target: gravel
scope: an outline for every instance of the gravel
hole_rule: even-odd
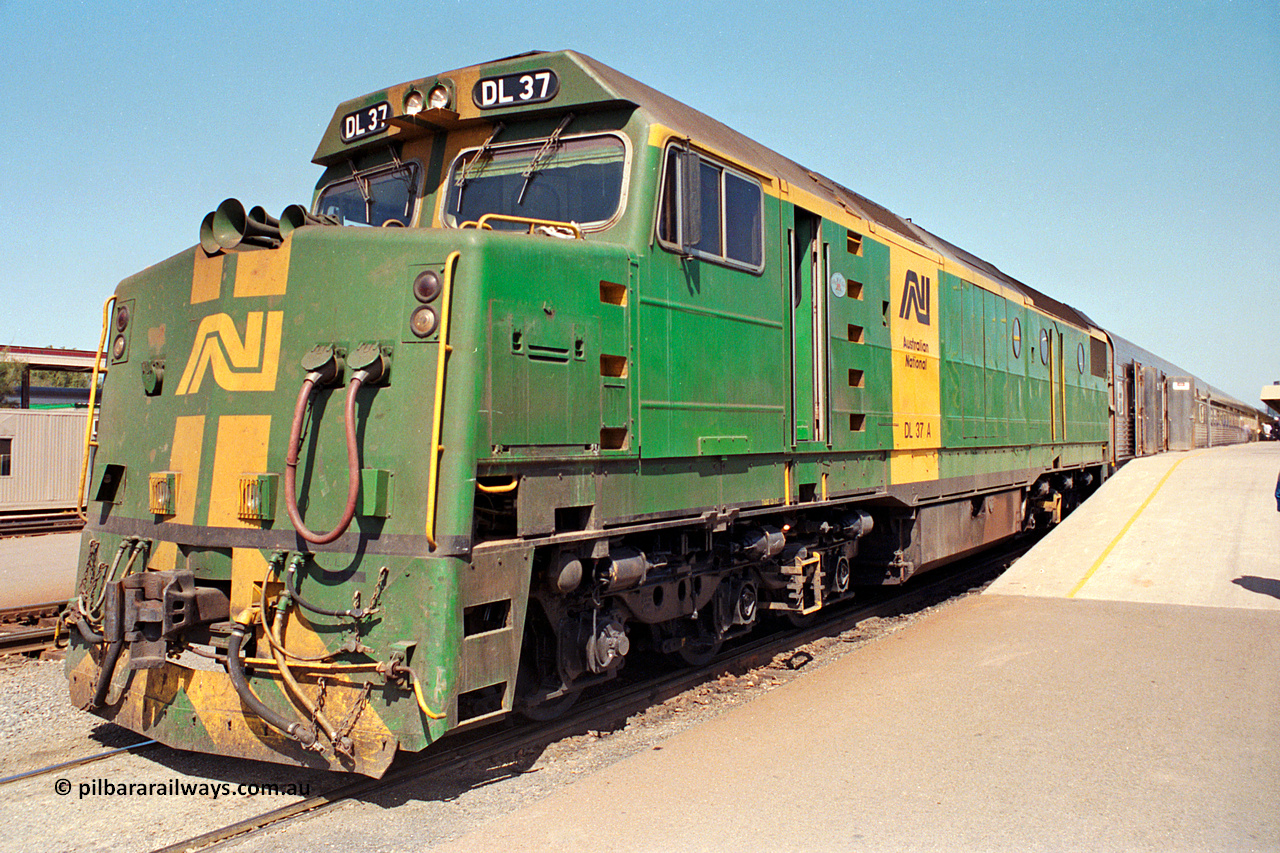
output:
[[[138,741],[137,735],[77,709],[70,703],[62,660],[35,660],[20,656],[0,657],[0,765],[5,776],[85,756]]]

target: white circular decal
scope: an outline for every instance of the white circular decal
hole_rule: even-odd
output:
[[[846,279],[841,273],[837,272],[831,275],[830,280],[830,287],[833,294],[837,297],[845,297],[847,290],[847,284]]]

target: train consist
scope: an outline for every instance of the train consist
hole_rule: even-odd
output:
[[[1250,439],[1249,411],[1099,328],[1081,313],[1007,276],[988,263],[689,108],[585,56],[562,52],[528,54],[411,81],[339,105],[313,159],[324,169],[310,207],[291,206],[278,219],[229,199],[203,221],[200,243],[120,283],[109,314],[109,367],[66,667],[75,704],[175,747],[380,775],[398,750],[420,751],[449,732],[518,711],[537,718],[558,713],[585,687],[612,678],[640,646],[696,663],[770,615],[801,619],[867,585],[892,584],[1023,531],[1056,523],[1123,459],[1176,445]],[[1233,432],[1189,430],[1194,418],[1233,418]]]

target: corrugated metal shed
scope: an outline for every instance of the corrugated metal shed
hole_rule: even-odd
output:
[[[79,505],[76,494],[81,470],[86,411],[51,411],[12,409],[0,409],[0,453],[6,449],[9,457],[6,476],[0,476],[0,512],[73,509]]]

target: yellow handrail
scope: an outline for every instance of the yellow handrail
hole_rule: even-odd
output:
[[[477,489],[483,493],[494,494],[501,494],[515,491],[518,485],[518,478],[513,476],[509,483],[500,485],[488,485],[477,482]]]
[[[480,216],[478,222],[474,223],[474,227],[491,230],[488,222],[495,221],[529,224],[529,234],[537,226],[543,226],[567,228],[573,232],[576,239],[583,239],[583,233],[580,227],[574,222],[540,219],[529,217],[490,213]],[[469,222],[464,223],[462,227],[473,224]]]
[[[418,704],[423,714],[429,718],[435,720],[445,719],[447,714],[434,711],[429,707],[423,694],[420,682],[415,673],[412,680],[415,696]]]
[[[87,522],[87,503],[85,499],[85,491],[88,472],[90,447],[97,447],[96,443],[93,439],[93,425],[95,414],[98,380],[103,352],[109,332],[110,309],[117,296],[113,294],[104,302],[102,331],[95,357],[91,380],[87,420],[85,430],[83,456],[77,496],[77,514]]]
[[[454,270],[461,253],[455,250],[447,258],[445,264],[441,300],[441,313],[432,428],[426,528],[426,535],[432,550],[437,548],[435,533],[436,509],[440,455],[444,448],[440,443],[442,426],[446,359],[451,348],[448,343],[448,333],[451,305],[451,294]]]

